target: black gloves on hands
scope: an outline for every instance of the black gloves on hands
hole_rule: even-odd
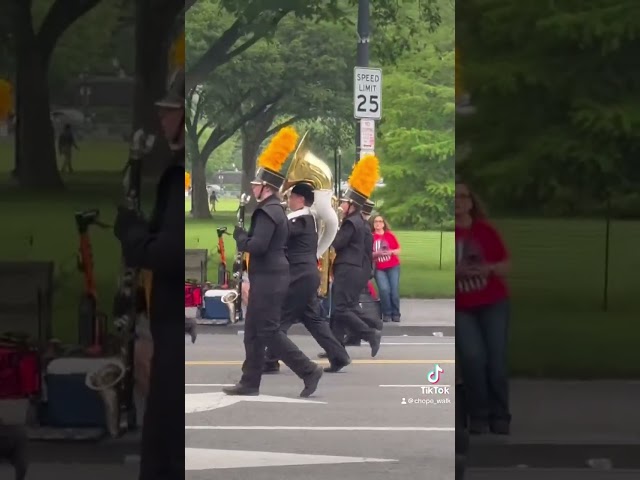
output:
[[[241,227],[238,225],[236,225],[234,231],[233,236],[234,240],[238,241],[246,236],[247,236],[247,232]]]
[[[135,211],[124,207],[118,207],[118,211],[114,227],[114,234],[121,242],[126,233],[134,227],[144,225],[144,220]]]

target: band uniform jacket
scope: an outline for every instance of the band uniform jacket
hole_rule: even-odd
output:
[[[366,276],[367,280],[369,280],[374,276],[375,270],[375,264],[373,260],[373,245],[374,241],[373,234],[369,226],[368,222],[365,221],[364,246],[364,253],[365,255],[363,269]]]
[[[238,250],[249,253],[250,257],[248,276],[251,287],[251,292],[247,309],[247,319],[257,316],[262,317],[265,321],[275,317],[279,320],[282,305],[278,305],[273,299],[285,295],[289,285],[289,264],[286,254],[286,249],[288,237],[288,220],[284,210],[276,196],[272,195],[258,204],[252,215],[250,227],[248,232],[236,227],[234,234]]]
[[[344,266],[348,265],[362,269],[365,255],[365,230],[368,226],[359,211],[344,218],[339,230],[334,240],[333,244],[336,254],[334,261],[334,267]]]
[[[129,264],[152,272],[151,292],[149,309],[152,331],[154,326],[163,323],[175,324],[178,330],[183,329],[182,320],[183,302],[175,301],[176,292],[182,291],[184,278],[184,213],[183,209],[184,195],[184,167],[177,164],[166,169],[158,184],[155,204],[149,223],[140,223],[130,226],[122,240],[123,252]]]

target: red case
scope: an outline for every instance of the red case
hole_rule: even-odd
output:
[[[40,389],[40,364],[37,352],[16,347],[0,346],[0,398],[25,398],[39,393]]]
[[[185,307],[198,307],[202,306],[202,293],[201,288],[197,285],[185,283]]]

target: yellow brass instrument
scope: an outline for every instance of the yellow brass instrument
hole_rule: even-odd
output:
[[[239,294],[238,290],[232,290],[221,298],[221,302],[227,306],[229,313],[230,323],[234,324],[237,323],[238,319],[236,315],[236,303],[239,298]]]
[[[121,422],[120,413],[120,407],[118,390],[120,382],[124,379],[126,371],[124,364],[114,357],[113,361],[102,366],[96,370],[87,374],[85,378],[85,383],[88,388],[97,392],[100,396],[103,402],[105,409],[105,422],[106,428],[110,436],[115,438],[119,435]]]
[[[332,262],[334,256],[331,245],[337,233],[339,224],[337,209],[337,200],[333,194],[333,174],[328,165],[317,157],[309,150],[308,141],[309,135],[307,131],[300,142],[287,172],[283,191],[287,191],[297,183],[309,183],[314,189],[314,203],[311,210],[316,218],[319,238],[318,243],[317,256],[320,262],[319,268],[321,279],[318,295],[325,297],[328,293]]]

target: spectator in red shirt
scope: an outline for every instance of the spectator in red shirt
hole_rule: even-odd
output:
[[[400,250],[400,246],[396,236],[392,233],[386,220],[382,216],[378,215],[373,218],[373,233],[374,237],[373,252],[373,256],[375,263],[375,278],[381,303],[383,317],[383,321],[387,322],[391,321],[396,322],[400,322],[401,315],[400,310],[399,284],[400,272],[400,262],[399,258]]]
[[[496,434],[508,434],[511,418],[508,399],[509,393],[507,358],[508,326],[510,314],[508,290],[504,276],[509,272],[509,255],[499,233],[488,221],[479,201],[464,182],[457,181],[455,198],[456,282],[456,315],[455,319],[456,341],[467,398],[470,432],[476,434],[486,433],[489,429]]]

